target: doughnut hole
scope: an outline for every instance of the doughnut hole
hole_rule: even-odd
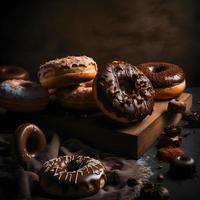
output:
[[[68,172],[69,170],[69,172],[72,171],[76,171],[80,169],[86,165],[87,163],[87,162],[83,160],[81,161],[76,160],[72,160],[71,163],[70,161],[66,167]]]
[[[166,70],[166,67],[164,66],[155,66],[157,67],[153,66],[149,68],[150,71],[154,73],[158,73],[162,72]]]
[[[176,159],[183,161],[186,161],[190,159],[188,157],[183,155],[184,156],[180,156]]]
[[[29,154],[31,154],[31,157],[35,157],[37,152],[41,149],[41,145],[40,140],[38,136],[36,134],[32,133],[32,135],[31,133],[27,140],[26,148]]]
[[[125,92],[125,93],[129,95],[133,93],[133,91],[136,91],[136,88],[134,83],[132,79],[127,77],[122,77],[118,79],[119,83],[120,89]]]

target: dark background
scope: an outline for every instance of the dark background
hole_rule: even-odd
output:
[[[1,23],[0,38],[0,45],[1,49],[0,60],[0,64],[17,64],[29,68],[35,78],[38,66],[51,59],[68,55],[80,55],[85,54],[94,58],[100,66],[104,63],[117,59],[121,59],[129,62],[133,64],[137,64],[148,61],[165,61],[180,64],[184,69],[187,76],[187,81],[189,86],[200,86],[200,82],[199,78],[200,70],[200,4],[198,0],[94,0],[62,0],[20,1],[10,1],[6,0],[0,7],[0,19]]]

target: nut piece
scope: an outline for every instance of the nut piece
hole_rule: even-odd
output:
[[[169,101],[168,106],[168,111],[176,113],[180,113],[184,114],[186,110],[186,104],[182,101],[178,99],[171,99],[173,100]]]

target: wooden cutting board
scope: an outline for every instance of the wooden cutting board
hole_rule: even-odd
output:
[[[159,101],[155,103],[154,111],[151,116],[146,117],[143,121],[135,124],[126,125],[114,122],[102,114],[91,115],[86,118],[75,118],[54,116],[48,116],[45,121],[46,125],[57,132],[63,136],[67,138],[71,137],[80,139],[90,145],[96,148],[103,150],[107,152],[112,153],[123,156],[131,157],[136,159],[140,157],[155,141],[162,132],[165,127],[170,124],[178,124],[182,118],[182,114],[178,113],[178,114],[167,112],[168,101]],[[187,111],[191,109],[192,103],[192,95],[188,93],[183,93],[177,98],[186,103],[187,107]]]

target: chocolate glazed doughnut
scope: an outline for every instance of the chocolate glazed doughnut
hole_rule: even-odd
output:
[[[190,156],[184,154],[173,158],[170,163],[170,171],[171,175],[175,177],[182,178],[190,177],[194,175],[196,171],[196,164],[194,159]]]
[[[138,65],[139,69],[143,71],[143,72],[150,80],[154,88],[155,92],[155,98],[158,99],[168,99],[173,98],[177,96],[183,92],[186,86],[185,80],[185,76],[183,70],[177,65],[169,63],[161,62],[147,62],[149,63],[145,63]]]
[[[35,157],[45,148],[46,144],[46,139],[44,134],[40,128],[33,124],[26,123],[21,125],[17,128],[17,129],[14,135],[13,148],[14,148],[13,151],[14,157],[23,164],[24,163],[28,160],[34,157]]]
[[[21,67],[16,66],[12,65],[6,65],[4,66],[0,66],[0,81],[2,81],[12,79],[20,79],[27,80],[29,79],[29,75],[28,71]]]
[[[70,156],[63,156],[49,160],[43,166],[40,173],[40,184],[44,191],[50,194],[59,196],[72,197],[82,197],[91,195],[99,191],[99,189],[104,187],[106,180],[105,169],[103,165],[100,161],[86,156],[76,155]]]
[[[152,113],[154,104],[153,97],[154,93],[153,88],[148,78],[136,67],[130,64],[126,63],[122,61],[114,61],[108,64],[101,68],[100,68],[94,81],[93,89],[95,98],[98,106],[106,115],[115,120],[124,123],[140,121]]]

